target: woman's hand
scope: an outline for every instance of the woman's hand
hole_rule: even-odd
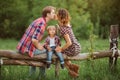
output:
[[[59,46],[57,46],[55,50],[57,52],[61,52],[62,50],[63,49]]]

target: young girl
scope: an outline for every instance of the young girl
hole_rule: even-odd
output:
[[[69,12],[65,9],[59,9],[57,13],[58,22],[59,24],[59,28],[61,35],[61,37],[63,37],[65,41],[66,42],[64,46],[60,48],[61,47],[57,47],[56,51],[57,50],[58,51],[62,51],[62,53],[67,55],[68,56],[72,56],[70,57],[75,56],[79,54],[81,49],[80,46],[80,45],[75,37],[74,32],[73,34],[72,28],[70,24],[70,17]],[[79,76],[78,72],[79,66],[75,64],[73,64],[69,61],[65,61],[65,64],[67,68],[68,69],[71,76],[74,77],[78,77]]]
[[[47,53],[47,68],[51,68],[50,67],[52,56],[52,54],[55,53],[55,54],[59,59],[61,64],[61,68],[64,69],[64,60],[61,52],[55,50],[56,48],[57,47],[61,45],[60,40],[58,36],[56,36],[56,27],[54,26],[48,26],[47,29],[49,35],[46,39],[45,44],[45,48],[46,48],[48,52]]]

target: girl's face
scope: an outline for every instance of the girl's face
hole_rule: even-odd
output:
[[[50,36],[54,36],[56,33],[56,28],[52,27],[53,28],[49,28],[48,32]]]

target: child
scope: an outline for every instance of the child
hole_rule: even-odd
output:
[[[63,68],[64,70],[64,60],[61,52],[59,52],[55,50],[56,48],[57,47],[61,45],[60,40],[58,36],[56,36],[56,27],[54,26],[48,26],[47,29],[49,36],[46,38],[45,45],[44,45],[48,52],[47,53],[47,68],[51,68],[50,67],[52,56],[53,53],[59,58],[62,70]]]

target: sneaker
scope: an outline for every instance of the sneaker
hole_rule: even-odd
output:
[[[64,69],[64,64],[61,64],[61,68]]]
[[[51,64],[49,62],[47,65],[48,70],[49,69]]]

